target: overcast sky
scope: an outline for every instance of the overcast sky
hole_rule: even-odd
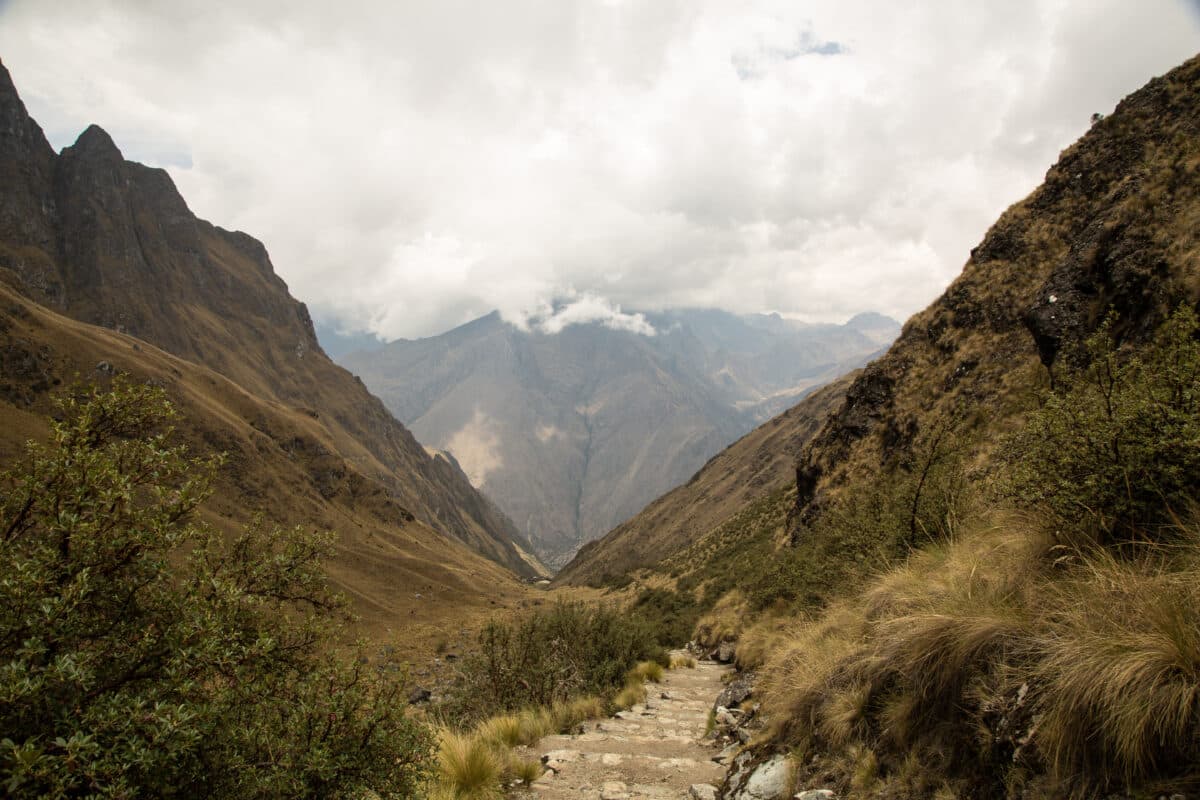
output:
[[[616,310],[711,306],[737,311],[777,311],[816,321],[839,321],[868,308],[903,319],[941,293],[1000,211],[1035,188],[1058,153],[1087,129],[1089,117],[1200,50],[1200,12],[1187,0],[796,1],[757,0],[602,0],[270,1],[238,3],[76,0],[0,0],[0,53],[27,105],[57,149],[69,144],[92,121],[108,130],[129,158],[167,168],[197,215],[263,239],[291,291],[326,322],[391,338],[435,334],[495,308],[518,321],[556,302],[559,314],[548,327],[599,317],[637,331],[644,326]]]

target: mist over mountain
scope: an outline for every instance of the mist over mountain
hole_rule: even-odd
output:
[[[379,349],[340,356],[337,360],[360,377],[427,447],[449,452],[473,482],[509,516],[547,564],[562,565],[581,547],[631,516],[656,497],[688,479],[707,460],[753,427],[792,405],[816,387],[864,363],[897,335],[900,325],[882,315],[861,314],[844,325],[806,325],[775,315],[738,315],[712,308],[637,314],[652,334],[615,329],[600,322],[569,324],[550,334],[534,319],[525,331],[494,313],[432,338],[395,341]]]

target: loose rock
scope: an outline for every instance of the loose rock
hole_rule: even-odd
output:
[[[601,800],[629,800],[630,796],[625,783],[617,781],[609,781],[602,784],[600,796]]]

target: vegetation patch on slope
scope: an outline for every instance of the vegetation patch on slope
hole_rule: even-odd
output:
[[[1118,348],[1109,324],[1088,340],[1089,367],[1065,377],[1030,416],[1026,427],[1007,441],[992,491],[966,515],[947,515],[943,529],[901,565],[870,581],[853,599],[839,599],[815,617],[765,620],[743,636],[740,659],[765,661],[764,708],[777,741],[789,744],[802,766],[799,782],[833,783],[860,796],[1042,796],[1098,796],[1112,791],[1195,792],[1200,779],[1200,534],[1194,506],[1200,487],[1200,329],[1190,306],[1179,309],[1145,348]]]

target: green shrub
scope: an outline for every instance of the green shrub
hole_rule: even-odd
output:
[[[1083,534],[1102,543],[1155,538],[1189,508],[1200,488],[1200,348],[1196,315],[1190,308],[1180,307],[1160,329],[1151,345],[1134,354],[1115,347],[1111,319],[1086,343],[1092,362],[1083,372],[1067,377],[1058,390],[1048,395],[1023,430],[1008,443],[1007,452],[1012,474],[1010,492],[1021,504],[1037,504],[1052,512],[1065,535]]]
[[[645,589],[634,602],[631,611],[643,617],[652,628],[657,643],[664,647],[681,646],[688,641],[701,613],[700,606],[692,595],[686,592],[659,588]]]
[[[969,451],[970,426],[956,415],[941,420],[915,437],[912,446],[887,469],[836,497],[813,524],[798,531],[795,545],[769,555],[742,585],[753,610],[761,610],[771,605],[800,609],[816,609],[862,584],[871,575],[900,562],[917,548],[951,539],[974,499],[963,460]]]
[[[403,716],[399,681],[323,655],[344,613],[342,603],[327,588],[319,561],[329,553],[331,536],[250,526],[229,545],[191,517],[207,493],[218,459],[198,460],[170,441],[173,411],[160,389],[116,380],[111,391],[79,390],[59,402],[61,415],[46,446],[29,445],[23,463],[0,474],[0,785],[8,797],[330,797],[371,789],[382,796],[409,796],[425,775],[433,744],[424,730]]]
[[[548,707],[576,696],[590,694],[605,695],[623,684],[628,670],[641,660],[664,657],[663,651],[656,643],[650,627],[642,618],[606,606],[560,601],[549,607],[509,621],[493,620],[480,632],[478,649],[467,654],[440,710],[447,718],[459,724],[470,724],[497,713],[531,707]]]

